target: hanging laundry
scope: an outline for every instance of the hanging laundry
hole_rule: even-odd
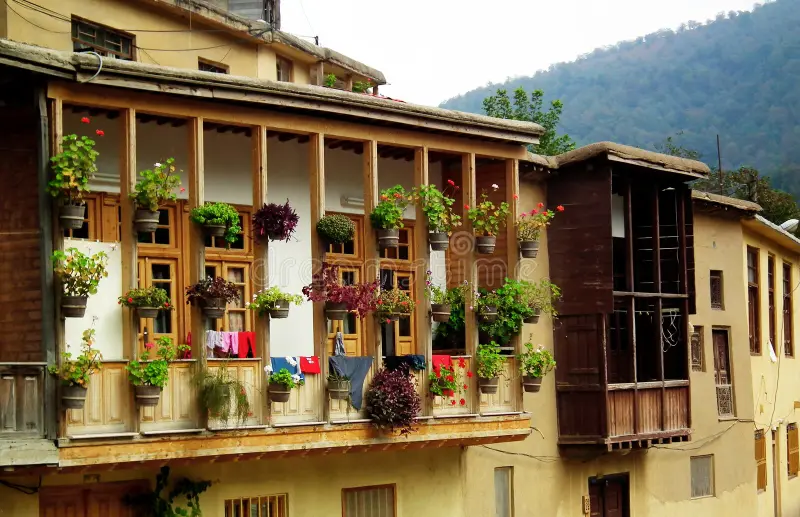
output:
[[[270,362],[272,367],[273,373],[277,373],[282,369],[286,369],[293,375],[297,375],[300,381],[304,382],[305,379],[300,367],[299,361],[297,357],[271,357]]]
[[[321,366],[317,357],[313,356],[311,357],[300,357],[300,369],[303,374],[321,374]]]
[[[179,355],[179,359],[192,359],[192,353],[191,349],[192,343],[192,337],[191,332],[187,332],[186,343],[189,348],[187,350],[183,350]]]
[[[329,356],[329,366],[331,371],[336,373],[340,377],[344,377],[349,378],[351,386],[350,393],[350,401],[353,407],[357,410],[361,409],[364,382],[373,362],[373,357],[360,357],[338,356]]]
[[[223,341],[221,333],[217,331],[213,330],[207,330],[205,336],[206,341],[205,343],[207,348],[210,350],[209,355],[213,357],[217,357],[214,352],[218,349],[219,350],[223,350]]]
[[[255,336],[255,332],[238,332],[238,358],[252,358],[256,357]]]
[[[234,332],[222,332],[223,340],[223,348],[228,355],[238,356],[238,333]]]
[[[388,356],[384,358],[384,365],[387,370],[394,370],[401,369],[406,372],[413,371],[420,371],[425,369],[425,357],[422,355],[405,355],[403,356]]]
[[[452,360],[451,356],[447,355],[433,355],[431,361],[434,372],[439,372],[440,368],[443,366],[450,368],[452,367]]]

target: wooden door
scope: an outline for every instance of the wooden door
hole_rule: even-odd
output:
[[[712,331],[714,354],[715,381],[717,385],[731,385],[731,380],[729,354],[728,337],[728,331],[713,329]]]
[[[337,331],[342,333],[346,355],[351,356],[361,356],[366,355],[362,347],[362,336],[363,328],[361,321],[356,313],[348,313],[344,320],[338,321],[328,321],[328,355],[334,355],[334,342]],[[351,285],[361,281],[361,267],[339,266],[339,280],[342,285]]]
[[[393,323],[381,325],[384,355],[407,355],[416,353],[416,348],[414,331],[415,327],[415,312],[410,316]],[[381,269],[380,275],[381,281],[381,289],[399,289],[414,300],[413,286],[414,282],[414,276],[412,272],[387,269]]]
[[[136,517],[135,511],[123,503],[124,496],[146,489],[148,482],[143,480],[127,482],[85,485],[46,487],[40,491],[39,504],[39,517]]]
[[[246,309],[246,305],[252,298],[251,287],[249,275],[251,266],[249,262],[208,262],[204,263],[206,276],[213,277],[219,276],[230,282],[234,283],[239,291],[239,299],[227,305],[227,310],[224,318],[217,320],[206,319],[206,326],[208,330],[213,330],[233,332],[243,332],[252,330],[252,312]]]
[[[600,479],[593,478],[589,480],[590,517],[627,517],[629,504],[628,499],[628,480],[627,476],[613,476]]]

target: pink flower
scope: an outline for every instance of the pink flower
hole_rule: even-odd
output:
[[[461,188],[459,186],[455,186],[455,190],[457,191]]]
[[[531,215],[535,215],[538,214],[538,210],[534,209],[531,211]]]
[[[540,202],[539,204],[538,202],[538,208],[540,208],[540,209],[544,207],[544,204]]]
[[[181,187],[180,190],[181,193],[185,192],[187,190],[183,187]]]
[[[392,322],[391,321],[388,317],[386,320],[387,325],[388,324]]]
[[[81,123],[88,124],[90,123],[90,119],[87,117],[82,117],[81,119]]]
[[[450,186],[455,186],[455,184],[453,180],[448,179],[447,182]]]
[[[151,343],[145,343],[145,346],[144,344],[145,349],[150,350],[154,347],[154,343],[150,342]]]
[[[98,136],[104,136],[104,131],[99,129],[95,131]]]
[[[560,205],[558,205],[556,209],[557,211],[562,212],[565,210],[564,206]]]
[[[519,195],[518,194],[514,194],[513,198],[516,200],[520,199],[519,198]]]

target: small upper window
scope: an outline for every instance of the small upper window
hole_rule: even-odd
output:
[[[94,51],[106,57],[113,57],[126,60],[133,60],[134,36],[108,27],[76,18],[72,18],[72,32],[73,50],[77,52],[88,50]]]
[[[293,63],[289,60],[280,56],[277,56],[277,65],[276,63],[277,79],[278,81],[287,82],[292,82],[293,68]]]
[[[199,58],[198,63],[198,70],[203,71],[222,74],[229,74],[229,67],[225,64]]]
[[[720,310],[724,309],[723,284],[723,272],[718,270],[710,270],[710,290],[711,308],[714,309]]]

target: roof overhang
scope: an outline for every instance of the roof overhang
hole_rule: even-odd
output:
[[[781,228],[781,227],[757,214],[754,218],[742,221],[742,224],[753,233],[766,238],[779,245],[785,249],[796,253],[800,253],[800,239],[792,234]]]

